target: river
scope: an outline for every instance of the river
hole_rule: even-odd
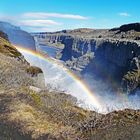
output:
[[[59,51],[61,51],[61,49],[54,47],[46,46],[48,45],[39,44],[38,49],[43,52],[44,52],[49,56],[55,58],[56,57],[56,53]]]

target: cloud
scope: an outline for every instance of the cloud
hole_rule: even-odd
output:
[[[28,12],[30,13],[25,13],[24,12],[23,17],[28,18],[32,18],[39,19],[37,18],[41,19],[52,18],[57,18],[70,19],[83,20],[87,20],[88,18],[89,17],[85,17],[80,15],[68,14],[54,13],[39,12]]]
[[[22,20],[17,23],[21,26],[25,26],[36,27],[45,27],[57,25],[62,25],[62,23],[59,23],[52,20]]]
[[[47,28],[43,27],[38,28],[36,27],[27,27],[28,31],[31,32],[50,32],[57,31],[53,28],[54,29],[50,28],[45,27]]]
[[[132,16],[128,13],[126,12],[122,12],[118,14],[121,16],[125,17],[129,17]]]
[[[86,17],[76,14],[65,14],[55,13],[37,12],[28,12],[26,13],[22,13],[14,15],[5,15],[7,14],[1,15],[0,13],[0,20],[4,21],[9,22],[14,25],[20,26],[23,29],[27,31],[33,32],[42,31],[46,31],[50,32],[51,31],[55,31],[62,30],[68,28],[75,28],[75,25],[78,24],[78,28],[83,23],[88,21],[88,19],[90,18]],[[70,20],[71,22],[68,21]]]

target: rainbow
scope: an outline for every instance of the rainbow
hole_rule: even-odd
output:
[[[93,91],[91,91],[87,84],[83,81],[76,75],[70,70],[61,63],[57,61],[56,60],[51,58],[44,54],[28,49],[26,49],[22,47],[16,46],[17,50],[18,50],[22,53],[26,53],[27,54],[32,55],[39,58],[40,59],[45,60],[43,61],[47,61],[47,63],[50,63],[57,64],[58,68],[59,67],[68,74],[68,76],[72,78],[78,85],[89,98],[92,102],[94,104],[91,104],[95,106],[93,107],[98,110],[98,111],[102,109],[101,105],[97,98],[94,96]]]

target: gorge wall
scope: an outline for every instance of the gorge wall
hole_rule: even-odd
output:
[[[45,40],[47,43],[54,44],[64,44],[64,48],[61,53],[61,60],[65,61],[66,65],[73,70],[81,73],[84,75],[89,74],[97,78],[100,78],[110,82],[115,81],[118,86],[123,85],[123,89],[128,92],[132,92],[139,87],[140,79],[140,73],[139,75],[140,67],[140,43],[139,39],[140,35],[140,23],[135,23],[133,24],[123,25],[123,26],[109,30],[101,30],[87,29],[65,30],[60,32],[50,33],[40,33],[36,34],[37,38]]]

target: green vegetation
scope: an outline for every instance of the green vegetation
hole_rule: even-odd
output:
[[[33,66],[29,66],[26,70],[27,73],[33,75],[31,76],[36,76],[40,73],[43,73],[41,69],[37,67]]]
[[[8,41],[3,38],[0,37],[0,53],[1,53],[5,55],[17,58],[20,58],[21,54],[21,53],[16,50],[16,48],[11,45]]]
[[[33,91],[31,92],[30,93],[30,94],[34,100],[35,104],[39,106],[41,106],[41,99],[39,95],[38,95]]]
[[[123,85],[128,92],[130,92],[138,88],[140,88],[140,70],[132,70],[134,71],[129,71],[123,78]]]

